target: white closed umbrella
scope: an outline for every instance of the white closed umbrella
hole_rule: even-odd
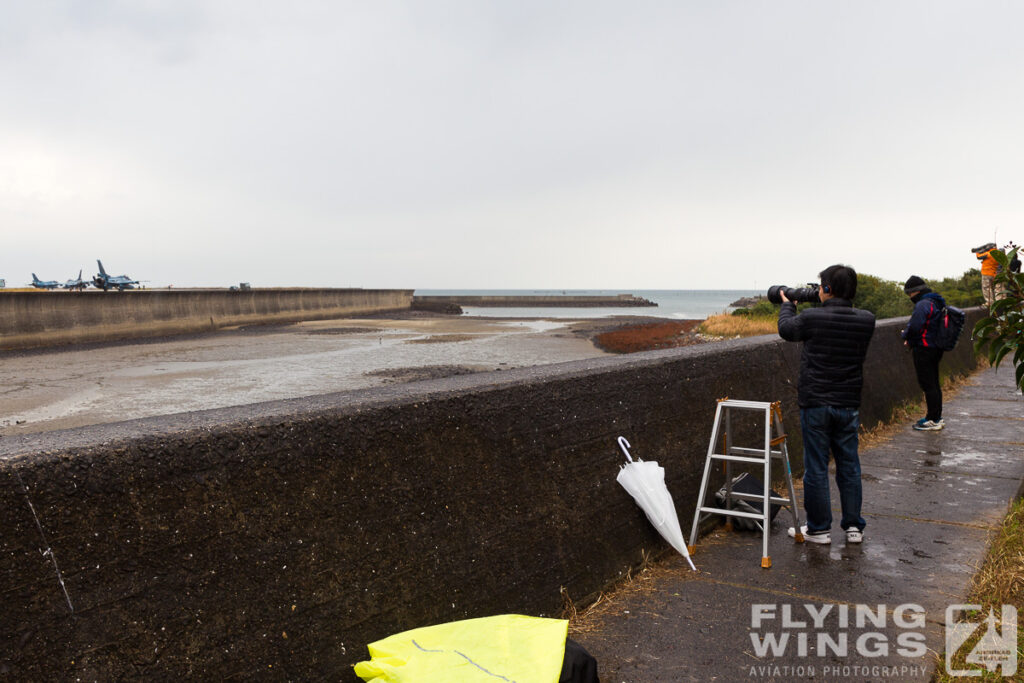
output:
[[[628,461],[620,470],[617,476],[617,481],[635,500],[655,528],[670,545],[683,555],[693,570],[696,571],[689,554],[679,523],[673,500],[665,484],[665,470],[655,461],[634,460],[629,453],[630,444],[624,437],[618,436],[618,443]]]

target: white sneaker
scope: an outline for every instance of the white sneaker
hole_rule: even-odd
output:
[[[801,525],[800,530],[805,542],[817,544],[831,544],[831,538],[830,533],[828,530],[816,532],[809,532],[807,526],[808,525]],[[790,537],[794,537],[797,535],[794,527],[788,527],[788,533]]]
[[[846,530],[846,540],[848,544],[860,544],[863,540],[863,534],[862,530],[856,527],[851,527]]]
[[[941,419],[937,422],[925,419],[921,419],[913,425],[913,429],[920,431],[933,431],[942,430],[944,426],[944,423]]]

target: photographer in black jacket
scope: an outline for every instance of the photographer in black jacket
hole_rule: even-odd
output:
[[[821,272],[818,296],[823,305],[797,314],[795,305],[781,293],[782,303],[778,321],[778,332],[784,340],[804,342],[801,355],[798,392],[804,450],[804,502],[807,524],[801,528],[805,541],[822,544],[831,543],[830,531],[832,520],[828,478],[829,450],[836,461],[836,482],[840,492],[842,514],[841,527],[846,531],[847,543],[862,542],[865,522],[861,515],[862,492],[858,445],[859,409],[863,379],[862,368],[875,323],[874,314],[851,306],[857,287],[857,274],[851,266],[833,265]],[[790,528],[790,534],[795,535],[797,530]]]

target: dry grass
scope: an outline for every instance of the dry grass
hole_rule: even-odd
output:
[[[982,614],[973,616],[972,621],[978,621],[986,614],[989,608],[1000,610],[1002,605],[1013,605],[1019,614],[1024,613],[1024,499],[1017,499],[1013,504],[1001,527],[996,533],[983,564],[972,580],[971,588],[966,603],[982,605]],[[979,628],[972,637],[953,656],[953,667],[959,670],[977,669],[972,665],[966,663],[965,658],[985,632],[985,628]],[[945,652],[937,656],[936,681],[943,683],[965,679],[951,676],[945,669]],[[1024,666],[1024,629],[1017,628],[1017,651],[1018,667]],[[993,672],[981,669],[981,676],[970,680],[989,681],[1008,680]],[[997,613],[997,624],[1001,620]]]
[[[980,570],[973,579],[970,594],[972,601],[997,605],[1006,604],[1014,604],[1020,610],[1024,610],[1024,499],[1018,499],[1012,506],[999,531]]]
[[[607,614],[621,612],[623,604],[629,604],[634,596],[646,594],[655,589],[660,581],[669,576],[678,576],[681,571],[688,577],[691,571],[687,568],[681,569],[677,566],[671,566],[668,560],[672,558],[673,551],[667,551],[663,554],[667,560],[653,561],[649,553],[644,552],[641,566],[636,569],[629,569],[624,577],[618,581],[583,610],[578,610],[566,590],[562,587],[562,597],[563,603],[562,618],[569,620],[570,634],[581,634],[599,630],[604,627],[603,619]],[[702,546],[706,544],[706,539],[701,539]]]
[[[754,317],[726,314],[709,316],[699,327],[699,332],[704,335],[725,338],[746,337],[777,333],[777,318]]]

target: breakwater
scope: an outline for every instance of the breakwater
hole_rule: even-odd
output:
[[[19,680],[206,679],[353,680],[350,665],[366,656],[365,644],[401,629],[498,613],[559,614],[566,596],[581,606],[665,544],[614,478],[622,459],[614,440],[620,434],[632,441],[634,455],[662,463],[684,528],[692,517],[717,398],[781,400],[795,469],[799,471],[801,449],[796,398],[800,347],[771,336],[441,379],[360,391],[153,418],[0,440],[0,577],[0,670]],[[911,360],[897,333],[906,318],[880,322],[867,357],[861,420],[867,428],[889,417],[896,404],[920,397]],[[961,375],[975,366],[967,340],[943,359],[942,372]],[[968,325],[982,315],[972,308]]]
[[[510,295],[421,295],[413,296],[413,307],[433,310],[437,307],[448,305],[476,307],[636,307],[658,306],[655,302],[630,294],[620,294],[612,296],[598,295],[536,295],[532,296]]]
[[[233,326],[284,323],[407,310],[411,307],[413,290],[299,288],[238,290],[214,289],[174,290],[135,290],[120,292],[0,292],[0,349],[13,349],[85,342],[118,340],[207,331]]]

